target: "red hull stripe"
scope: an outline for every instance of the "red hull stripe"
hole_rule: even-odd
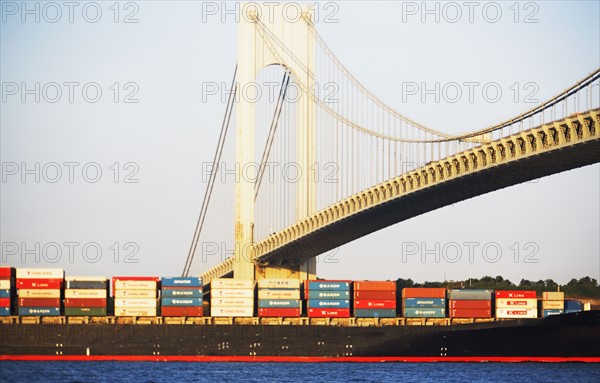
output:
[[[525,356],[503,357],[488,357],[484,356],[478,357],[311,357],[293,356],[289,357],[281,356],[140,356],[106,355],[87,356],[83,355],[0,355],[0,361],[127,361],[137,362],[142,361],[171,362],[297,362],[360,362],[367,363],[390,362],[408,362],[412,363],[419,362],[583,362],[600,363],[600,357],[531,357]]]

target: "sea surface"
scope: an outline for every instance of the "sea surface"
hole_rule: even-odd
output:
[[[366,382],[400,382],[404,383],[449,382],[566,382],[571,383],[600,382],[600,364],[588,363],[386,363],[200,363],[152,362],[48,362],[2,361],[0,365],[0,382],[54,382],[69,383],[92,382],[110,383],[123,382],[254,382],[259,383],[282,382],[318,382],[341,383]]]

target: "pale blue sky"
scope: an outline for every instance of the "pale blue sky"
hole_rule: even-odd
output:
[[[17,267],[63,267],[69,275],[180,275],[203,197],[202,164],[212,159],[225,106],[218,97],[202,102],[201,91],[203,82],[229,82],[236,60],[236,24],[231,18],[224,24],[217,15],[203,20],[201,2],[134,2],[128,9],[121,3],[119,21],[132,12],[138,23],[115,23],[112,2],[99,2],[103,13],[97,24],[86,21],[77,7],[72,24],[65,13],[55,24],[47,21],[54,13],[42,14],[38,24],[28,15],[24,24],[7,2],[2,2],[0,72],[2,83],[36,84],[79,82],[72,104],[65,93],[57,103],[33,102],[33,95],[22,104],[19,95],[7,95],[0,105],[2,169],[11,164],[80,162],[72,184],[65,173],[58,183],[26,181],[3,173],[0,230],[5,250],[11,243],[43,246],[56,241],[64,251],[61,261],[36,263],[30,254],[24,263],[15,255],[7,256],[8,264]],[[502,15],[497,23],[487,22],[477,7],[471,24],[465,15],[456,23],[403,15],[403,2],[332,2],[320,5],[323,15],[335,9],[334,23],[317,22],[317,29],[341,61],[366,87],[404,115],[440,131],[456,133],[478,129],[509,118],[535,105],[523,101],[523,93],[515,103],[509,88],[513,84],[536,83],[536,98],[544,101],[600,66],[600,9],[598,1],[542,1],[525,10],[525,2],[519,3],[519,22],[514,22],[513,2],[498,2]],[[342,247],[335,254],[336,263],[319,262],[319,276],[327,278],[370,279],[412,278],[417,281],[466,278],[470,275],[502,275],[512,280],[550,278],[561,282],[587,275],[600,279],[599,168],[598,164],[488,194],[411,219]],[[402,103],[402,83],[472,82],[499,83],[505,95],[498,103],[488,103],[478,96],[474,103],[423,102],[416,96]],[[431,255],[423,265],[416,254],[402,262],[402,247],[413,242],[430,248],[456,242],[466,251],[465,242],[479,242],[473,264],[464,259],[454,264],[434,261]],[[68,258],[65,242],[98,243],[103,254],[97,263],[84,260],[78,246],[72,263]],[[138,244],[137,263],[124,263],[125,249],[116,263],[110,246],[115,242]],[[536,243],[538,263],[515,263],[511,246],[518,241],[522,256],[527,254],[524,243]],[[98,183],[85,182],[80,171],[85,163],[97,163],[104,173]],[[502,249],[502,258],[494,264],[482,260],[481,247],[493,241]],[[87,102],[80,93],[84,84],[96,82],[103,92],[98,103]],[[122,168],[128,161],[137,164],[137,183],[124,183],[122,178],[136,167]],[[128,82],[137,84],[136,103],[123,103],[123,98],[136,88],[122,88]],[[113,102],[113,83],[120,83],[119,103]],[[119,183],[114,181],[113,163],[120,163]],[[534,10],[536,23],[523,23],[523,19]]]

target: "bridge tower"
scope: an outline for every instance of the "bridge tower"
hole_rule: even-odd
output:
[[[263,4],[249,3],[241,3],[238,24],[237,72],[238,90],[243,91],[248,84],[255,83],[258,75],[262,69],[270,65],[281,65],[291,72],[292,78],[300,89],[314,89],[314,85],[315,49],[315,37],[309,28],[314,19],[314,12],[307,6],[294,4],[294,9],[280,3]],[[283,278],[302,279],[314,279],[316,272],[316,259],[312,259],[296,265],[274,265],[260,266],[253,263],[251,247],[254,240],[253,233],[255,210],[254,198],[255,194],[255,180],[247,179],[241,174],[245,164],[255,164],[255,116],[256,100],[248,100],[242,95],[237,99],[236,112],[236,145],[237,181],[235,191],[235,240],[236,246],[233,270],[234,278],[243,279]],[[303,172],[297,185],[296,220],[301,220],[315,213],[316,209],[316,183],[310,178],[309,169],[316,163],[315,146],[315,120],[314,102],[305,91],[294,102],[297,112],[297,163]],[[265,33],[265,29],[271,32],[272,37]],[[277,45],[273,40],[278,40],[282,45]]]

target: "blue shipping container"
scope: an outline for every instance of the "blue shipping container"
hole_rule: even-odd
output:
[[[396,317],[396,309],[354,309],[354,316],[360,318],[392,318]]]
[[[565,300],[564,303],[564,307],[565,311],[570,310],[578,311],[582,311],[583,309],[583,304],[581,301],[573,300]]]
[[[567,314],[582,312],[582,310],[564,310],[564,313]]]
[[[202,278],[198,277],[174,277],[170,278],[161,278],[161,286],[166,287],[176,287],[180,286],[195,287],[203,287],[202,281],[203,283]]]
[[[350,291],[316,291],[309,291],[309,299],[314,300],[325,299],[329,300],[342,299],[350,299]]]
[[[564,310],[550,309],[548,310],[542,310],[542,317],[547,317],[551,315],[557,315],[564,314]]]
[[[202,306],[203,302],[202,298],[162,298],[161,301],[162,306],[176,306],[180,307],[182,306],[189,307],[187,306],[196,307]]]
[[[10,298],[11,296],[11,290],[7,289],[3,289],[1,290],[0,291],[0,298]]]
[[[289,300],[269,299],[262,299],[258,301],[258,307],[261,308],[301,308],[301,300]]]
[[[308,283],[308,288],[309,292],[313,290],[319,290],[340,291],[350,291],[350,282],[338,282],[316,281],[312,281]]]
[[[350,308],[350,300],[308,300],[308,308]]]
[[[180,297],[187,298],[203,298],[203,292],[202,287],[198,289],[175,290],[161,290],[161,297],[166,298],[176,298]]]
[[[10,308],[8,307],[0,307],[0,316],[9,316],[10,314]]]
[[[403,313],[404,313],[404,317],[409,318],[423,318],[421,317],[430,318],[445,318],[445,308],[404,308]]]
[[[403,301],[403,307],[408,308],[446,308],[446,300],[443,298],[405,298]]]
[[[60,307],[18,307],[18,315],[21,316],[60,316]]]

